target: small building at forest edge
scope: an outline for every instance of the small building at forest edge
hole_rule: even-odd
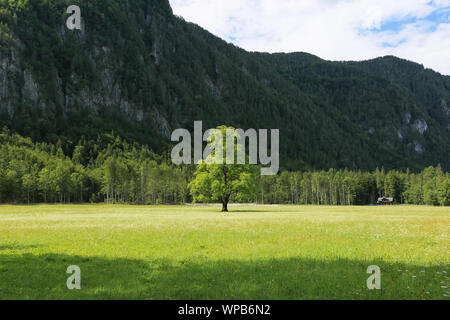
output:
[[[394,201],[394,199],[389,197],[380,197],[379,199],[378,197],[378,202],[376,202],[380,205],[392,205]]]

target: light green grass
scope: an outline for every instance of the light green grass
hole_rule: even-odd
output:
[[[383,207],[249,206],[233,207],[228,215],[220,214],[219,207],[167,206],[150,207],[132,206],[81,205],[43,205],[39,206],[0,206],[0,299],[446,299],[450,296],[449,243],[450,208],[405,206]],[[82,273],[82,290],[69,291],[66,286],[66,270],[69,265],[79,265]],[[382,290],[368,290],[366,268],[371,265],[378,265],[381,269]]]

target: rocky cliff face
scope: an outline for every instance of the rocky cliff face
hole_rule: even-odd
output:
[[[11,103],[10,90],[10,83],[8,75],[12,66],[11,62],[5,58],[0,61],[0,112],[5,111],[12,115],[13,109]]]
[[[83,28],[79,31],[72,31],[67,29],[64,23],[54,26],[50,32],[57,36],[53,40],[52,45],[62,49],[66,47],[70,50],[74,48],[76,52],[48,52],[57,60],[61,60],[65,62],[59,65],[54,61],[38,67],[29,61],[29,55],[40,54],[35,42],[23,42],[19,32],[13,35],[17,45],[11,47],[0,55],[0,113],[4,112],[12,118],[28,115],[31,109],[38,109],[44,114],[52,114],[57,119],[63,120],[68,119],[68,115],[82,109],[90,112],[95,116],[101,117],[104,112],[114,113],[130,122],[141,122],[145,121],[164,137],[170,137],[170,125],[163,114],[158,109],[158,105],[150,103],[144,104],[137,99],[133,99],[132,94],[125,94],[123,88],[124,80],[118,67],[124,67],[120,57],[115,53],[116,46],[100,45],[96,42],[104,42],[101,36],[97,37],[94,32],[86,29],[86,23],[83,19]],[[158,65],[160,60],[156,41],[147,47],[147,57],[144,58],[145,52],[141,52],[138,60],[143,69],[148,71],[150,76],[153,72],[147,65]],[[145,18],[147,31],[152,35],[152,16],[149,12]],[[76,62],[72,59],[82,59]],[[80,67],[86,68],[80,72]],[[127,84],[133,87],[133,82]],[[135,85],[142,87],[140,83]]]

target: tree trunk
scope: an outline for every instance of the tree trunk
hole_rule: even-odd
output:
[[[222,212],[228,212],[228,201],[224,200],[222,203]]]

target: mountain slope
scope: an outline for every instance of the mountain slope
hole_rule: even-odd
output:
[[[281,165],[286,168],[347,168],[368,170],[376,167],[417,169],[440,163],[444,169],[449,169],[450,138],[448,106],[450,102],[450,78],[424,69],[417,64],[391,57],[362,62],[332,63],[304,53],[282,54],[249,53],[212,35],[201,28],[174,16],[167,0],[33,1],[0,1],[0,124],[38,141],[61,142],[69,152],[80,138],[95,139],[99,133],[112,131],[128,140],[150,145],[153,150],[160,153],[168,150],[171,131],[180,127],[192,129],[194,120],[203,120],[205,129],[224,124],[242,128],[281,128]],[[66,7],[77,3],[82,9],[83,31],[70,31],[65,28]]]

